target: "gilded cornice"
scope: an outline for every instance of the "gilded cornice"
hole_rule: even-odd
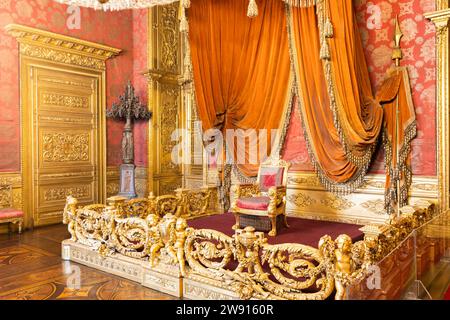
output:
[[[121,50],[111,47],[71,37],[16,24],[10,24],[5,27],[6,32],[17,39],[20,44],[20,51],[22,55],[44,59],[56,62],[103,70],[105,69],[105,61],[120,54]]]
[[[450,18],[450,8],[446,8],[448,9],[444,9],[432,12],[426,13],[423,15],[427,18],[433,21],[439,26],[447,26]]]

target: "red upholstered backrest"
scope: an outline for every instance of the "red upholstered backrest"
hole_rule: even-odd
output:
[[[260,172],[259,186],[261,191],[264,192],[268,191],[269,188],[273,186],[282,186],[284,170],[284,167],[261,167]]]

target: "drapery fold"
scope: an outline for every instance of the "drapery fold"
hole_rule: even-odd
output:
[[[321,182],[331,191],[341,193],[351,192],[361,184],[366,173],[382,126],[383,111],[372,95],[364,54],[356,23],[351,0],[335,1],[327,1],[319,0],[316,7],[304,8],[289,7],[287,10],[289,26],[289,37],[292,59],[296,76],[297,91],[302,120],[310,156],[318,172]],[[328,16],[333,22],[334,29],[331,36],[324,34]]]
[[[389,70],[385,79],[379,89],[377,95],[377,99],[382,104],[384,112],[383,141],[385,152],[386,175],[385,198],[385,208],[388,214],[395,212],[395,203],[401,207],[407,204],[408,193],[412,180],[412,174],[410,166],[410,160],[411,141],[417,134],[416,121],[407,68],[403,67],[394,67]],[[398,131],[396,127],[396,121],[398,124]],[[397,108],[399,112],[397,120]]]
[[[268,129],[268,149],[270,154],[270,129],[281,129],[287,122],[292,99],[290,63],[286,27],[286,19],[283,2],[278,0],[266,0],[258,3],[259,15],[251,20],[246,15],[247,2],[230,0],[193,0],[187,12],[189,21],[189,43],[197,108],[204,130],[213,128],[220,129],[226,137],[227,129],[255,130]],[[245,150],[245,162],[237,165],[240,171],[247,176],[256,176],[260,159],[254,165],[248,161],[253,155],[246,145]],[[237,147],[231,148],[233,141],[227,141],[229,155],[236,157]],[[282,144],[283,129],[278,131],[278,144]],[[234,131],[238,137],[244,138],[245,132]],[[264,142],[257,138],[259,144]]]

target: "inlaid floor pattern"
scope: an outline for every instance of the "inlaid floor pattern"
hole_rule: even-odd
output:
[[[16,234],[8,235],[0,235],[0,300],[40,300],[44,299],[61,300],[158,300],[175,299],[174,297],[143,287],[137,283],[75,263],[61,260],[61,241],[70,237],[65,225],[56,225],[25,232],[21,235]]]

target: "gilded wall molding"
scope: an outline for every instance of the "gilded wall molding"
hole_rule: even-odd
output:
[[[6,32],[17,39],[20,44],[20,53],[25,56],[44,59],[55,62],[102,70],[106,70],[105,61],[119,54],[121,50],[115,48],[54,33],[16,24],[10,24],[5,27]]]

